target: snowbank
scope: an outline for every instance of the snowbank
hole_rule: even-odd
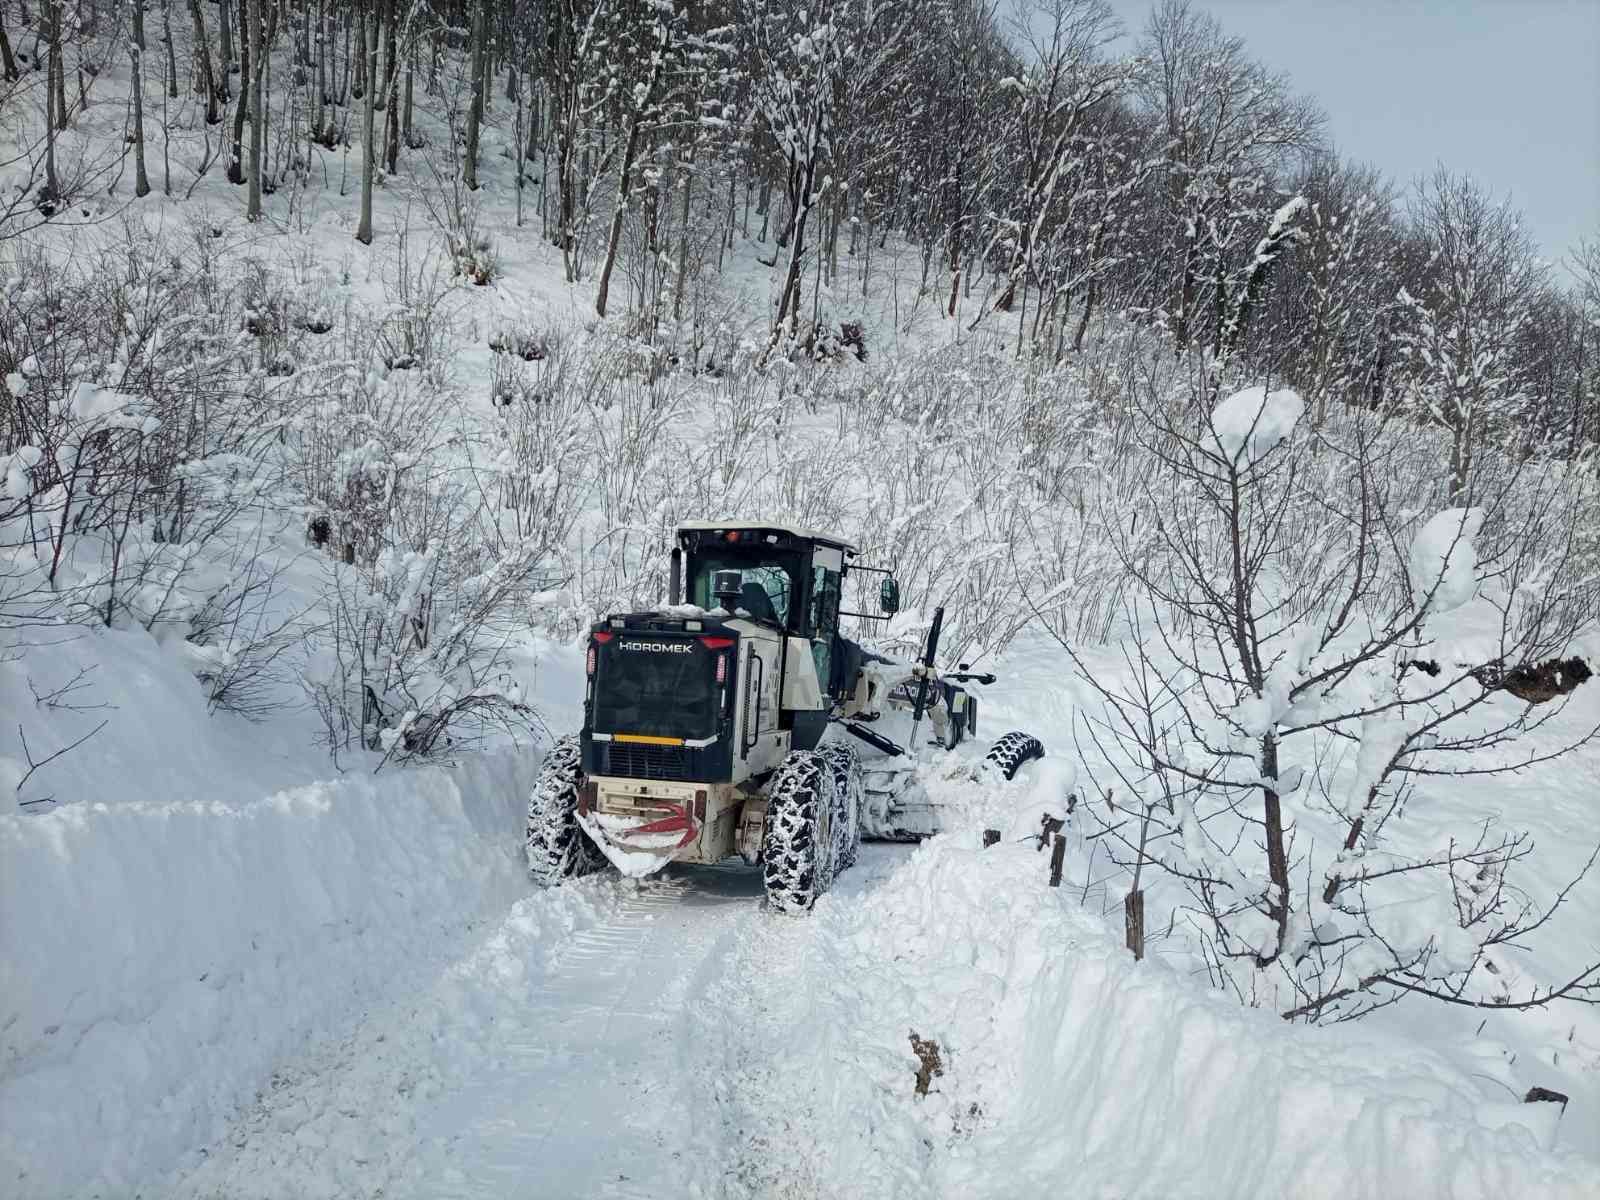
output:
[[[1022,844],[978,849],[976,835],[927,842],[896,876],[858,905],[825,906],[833,952],[822,954],[833,1011],[860,1014],[837,1040],[827,1126],[847,1132],[844,1150],[812,1165],[839,1183],[835,1195],[984,1197],[1081,1196],[1394,1197],[1594,1196],[1600,1193],[1600,1163],[1543,1148],[1554,1139],[1555,1105],[1520,1105],[1427,1050],[1373,1028],[1306,1030],[1207,991],[1154,960],[1136,964],[1072,887],[1046,888],[1047,857]],[[939,1045],[943,1071],[924,1098],[915,1097],[911,1031]],[[1586,1132],[1566,1129],[1567,1144]]]
[[[0,815],[0,1193],[18,1198],[126,1194],[225,1133],[227,1120],[268,1081],[275,1066],[316,1036],[335,1035],[373,1005],[429,978],[484,914],[502,912],[527,890],[519,840],[529,763],[527,757],[467,760],[462,767],[391,771],[292,788],[250,803],[228,802],[232,780],[218,775],[213,800],[71,804],[42,815]]]

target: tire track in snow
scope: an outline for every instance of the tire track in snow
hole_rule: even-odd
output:
[[[737,917],[759,903],[760,877],[743,871],[700,870],[677,873],[638,885],[616,884],[623,897],[612,920],[582,932],[558,952],[550,970],[525,999],[530,1020],[501,1049],[503,1061],[438,1107],[441,1128],[414,1184],[398,1193],[445,1197],[517,1195],[625,1198],[678,1194],[687,1171],[687,1116],[676,1103],[685,1041],[685,1013],[691,1008],[706,961],[717,959]]]
[[[415,1174],[420,1149],[429,1139],[428,1108],[493,1060],[504,1018],[515,1017],[530,984],[557,964],[558,948],[615,910],[614,888],[588,883],[556,893],[527,895],[513,904],[507,915],[429,986],[413,996],[399,996],[367,1017],[353,1033],[333,1044],[318,1046],[277,1070],[258,1093],[256,1105],[233,1122],[224,1139],[202,1152],[199,1166],[156,1194],[163,1196],[225,1198],[300,1196],[357,1197],[403,1195],[407,1178]]]
[[[836,1169],[832,1089],[838,1076],[839,1032],[853,1015],[842,1010],[830,983],[830,915],[839,905],[849,904],[886,878],[908,852],[908,848],[867,844],[858,861],[810,915],[802,918],[751,912],[706,985],[702,1002],[690,1016],[692,1044],[700,1049],[694,1068],[685,1072],[685,1107],[699,1115],[690,1195],[700,1200],[832,1200],[853,1194]]]
[[[283,1068],[202,1163],[162,1195],[243,1200],[253,1196],[404,1197],[633,1197],[689,1194],[750,1150],[723,1106],[706,1091],[736,1056],[738,1071],[789,1071],[790,1052],[774,1057],[766,1032],[781,1024],[809,972],[818,927],[828,905],[847,902],[885,873],[902,852],[873,847],[811,919],[782,918],[762,912],[760,872],[739,868],[682,869],[639,884],[597,879],[519,899],[500,924],[418,996],[399,998],[367,1019],[353,1035]]]

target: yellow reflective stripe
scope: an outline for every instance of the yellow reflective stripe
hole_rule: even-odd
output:
[[[617,742],[672,746],[683,746],[685,740],[681,738],[666,737],[649,735],[625,734],[613,734],[612,740]]]

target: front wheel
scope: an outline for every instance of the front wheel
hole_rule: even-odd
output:
[[[793,750],[782,762],[770,782],[761,854],[767,903],[777,912],[806,912],[831,884],[834,871],[832,815],[836,797],[832,767],[823,753]]]
[[[549,749],[530,795],[525,846],[530,875],[535,883],[544,887],[558,886],[565,879],[588,873],[603,865],[603,857],[579,827],[576,813],[581,775],[581,747],[578,734],[568,734],[558,739]]]
[[[1005,734],[994,743],[985,756],[985,762],[999,770],[1007,780],[1014,778],[1017,772],[1026,762],[1044,757],[1044,746],[1036,737],[1020,731],[1012,731]]]
[[[834,818],[835,831],[834,842],[837,866],[836,875],[854,864],[857,859],[862,836],[862,812],[865,801],[864,778],[859,756],[854,745],[843,741],[829,741],[820,746],[818,752],[827,759],[833,778],[835,793]]]

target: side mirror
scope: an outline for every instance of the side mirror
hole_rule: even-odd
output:
[[[880,586],[880,608],[883,613],[892,615],[899,611],[900,603],[900,597],[898,583],[893,577],[885,577]]]

